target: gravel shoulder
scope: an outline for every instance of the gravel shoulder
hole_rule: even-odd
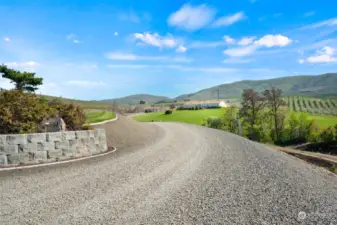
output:
[[[64,166],[0,174],[0,224],[220,224],[298,224],[298,214],[305,211],[306,215],[301,224],[337,224],[337,179],[336,175],[281,152],[271,150],[261,144],[253,142],[232,134],[199,126],[176,123],[138,123],[122,116],[118,121],[100,126],[106,129],[109,144],[117,147],[117,153],[104,158]]]

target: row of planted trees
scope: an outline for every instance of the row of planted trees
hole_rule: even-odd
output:
[[[44,121],[50,118],[57,117],[61,118],[65,123],[68,130],[75,130],[82,129],[85,121],[85,113],[78,105],[70,104],[65,104],[58,100],[48,101],[45,97],[37,95],[33,92],[44,82],[42,78],[35,77],[35,73],[22,72],[8,68],[4,65],[0,65],[0,73],[2,77],[8,79],[13,83],[15,88],[12,90],[2,90],[0,93],[0,134],[27,133],[35,133],[44,131]]]
[[[208,118],[205,124],[209,127],[225,130],[248,138],[255,141],[269,143],[273,143],[281,145],[287,145],[307,142],[330,141],[337,140],[337,135],[336,131],[337,127],[331,127],[321,131],[317,126],[315,121],[308,119],[308,113],[303,113],[289,112],[288,109],[287,104],[282,97],[282,90],[275,88],[271,88],[260,93],[252,89],[243,90],[242,97],[241,107],[231,106],[226,110],[223,118]]]

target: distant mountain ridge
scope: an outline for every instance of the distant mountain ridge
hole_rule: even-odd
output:
[[[151,104],[155,103],[159,101],[167,100],[170,98],[163,96],[159,96],[147,94],[138,94],[136,95],[132,95],[114,99],[112,99],[100,100],[103,102],[114,102],[117,104],[139,104],[140,101],[144,101]]]
[[[279,88],[283,91],[283,95],[318,95],[337,94],[337,73],[329,73],[325,74],[312,76],[295,76],[285,77],[263,80],[245,80],[227,84],[223,84],[209,88],[193,93],[181,95],[173,99],[163,96],[159,96],[143,94],[137,95],[132,95],[116,99],[102,100],[110,102],[114,101],[121,104],[138,104],[141,99],[151,104],[158,102],[166,102],[178,100],[178,101],[186,99],[193,100],[204,100],[217,99],[219,94],[219,98],[223,99],[230,98],[236,98],[240,97],[243,90],[250,88],[260,92],[271,87]]]

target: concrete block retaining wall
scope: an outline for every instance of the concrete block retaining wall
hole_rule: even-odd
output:
[[[81,157],[95,155],[107,151],[107,143],[104,129],[96,129],[98,130],[78,131],[59,132],[47,133],[24,134],[6,135],[0,135],[0,167],[24,164],[30,164],[50,162]]]

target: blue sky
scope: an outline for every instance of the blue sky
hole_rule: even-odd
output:
[[[173,97],[181,94],[193,92],[215,85],[246,79],[265,79],[285,76],[302,75],[312,75],[337,71],[337,1],[272,0],[244,0],[230,1],[224,0],[202,1],[175,1],[171,0],[149,1],[126,0],[122,1],[64,0],[53,1],[37,0],[0,0],[0,62],[19,70],[33,71],[44,78],[44,84],[39,91],[44,94],[82,99],[103,99],[119,97],[131,94],[145,93]],[[0,87],[10,88],[8,81],[0,78]]]

